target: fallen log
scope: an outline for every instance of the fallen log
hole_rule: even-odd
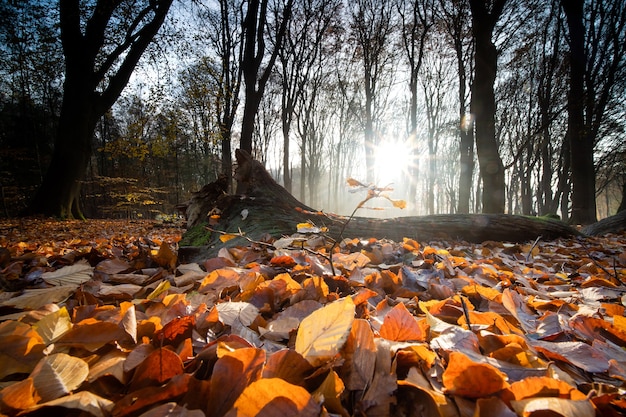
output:
[[[219,214],[219,220],[208,228],[206,223],[192,225],[184,235],[180,244],[179,257],[184,261],[196,261],[215,256],[220,248],[250,244],[249,240],[258,241],[268,235],[275,238],[295,234],[299,223],[311,223],[325,230],[324,234],[336,240],[348,237],[376,238],[400,241],[405,237],[415,239],[422,242],[448,240],[461,240],[478,243],[489,240],[513,242],[533,241],[539,237],[547,240],[583,235],[577,230],[558,220],[544,217],[533,217],[499,214],[448,214],[399,217],[387,219],[377,219],[362,217],[349,218],[320,212],[300,202],[275,181],[261,164],[244,151],[236,150],[238,167],[234,176],[238,183],[239,196],[222,193],[214,193],[204,199],[198,198],[191,202],[186,211],[206,214],[210,208]],[[238,236],[224,243],[219,239],[225,233]],[[204,186],[208,189],[218,189],[218,186]],[[191,205],[202,205],[202,209],[196,209]]]
[[[609,233],[618,233],[626,231],[626,210],[623,210],[612,216],[603,219],[595,223],[583,227],[582,232],[587,235],[592,236],[598,236],[603,235]]]

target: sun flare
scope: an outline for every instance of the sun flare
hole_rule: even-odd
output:
[[[402,141],[387,141],[377,146],[375,150],[375,166],[374,179],[377,186],[386,186],[392,184],[398,184],[398,182],[404,182],[409,174],[409,170],[411,150],[409,145]]]

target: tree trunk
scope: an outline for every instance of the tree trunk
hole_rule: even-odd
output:
[[[65,92],[60,116],[54,154],[45,176],[31,203],[29,212],[64,218],[84,218],[83,214],[79,205],[80,185],[86,173],[92,150],[91,142],[97,120],[92,102],[87,96],[84,82],[74,82],[69,78],[64,85]]]
[[[42,183],[28,209],[28,214],[41,214],[57,216],[64,218],[84,217],[78,204],[81,181],[84,177],[91,155],[91,144],[97,120],[113,105],[127,84],[134,69],[145,50],[161,27],[173,0],[153,0],[142,10],[136,10],[136,16],[128,16],[135,21],[129,22],[136,31],[128,34],[130,39],[118,39],[119,43],[116,47],[102,50],[107,31],[116,31],[122,24],[111,18],[119,5],[117,2],[97,1],[92,14],[86,20],[79,0],[60,0],[59,7],[61,39],[65,60],[65,75],[63,101],[53,157]]]
[[[220,221],[211,228],[220,232],[234,234],[245,233],[246,238],[256,241],[263,241],[267,236],[278,237],[295,234],[299,223],[311,222],[317,226],[327,228],[326,235],[336,240],[355,237],[387,239],[401,241],[404,237],[417,239],[421,241],[444,240],[464,240],[472,242],[481,242],[487,240],[514,241],[531,241],[540,236],[545,239],[574,236],[581,234],[566,224],[554,219],[496,214],[469,214],[418,216],[381,219],[359,217],[349,218],[319,212],[301,203],[274,181],[261,164],[244,151],[236,150],[238,166],[235,175],[243,195],[212,194],[207,204],[199,199],[191,202],[187,212],[193,211],[191,204],[201,204],[218,209],[221,213]],[[251,244],[243,237],[237,237],[222,244],[221,233],[204,230],[204,224],[187,231],[181,242],[179,254],[182,261],[201,260],[216,255],[220,248]],[[201,234],[200,242],[207,243],[197,248],[194,241]],[[216,187],[204,186],[209,190]]]
[[[569,30],[569,38],[570,52],[569,56],[570,70],[570,81],[567,104],[568,120],[568,126],[565,140],[569,141],[572,176],[572,206],[570,220],[573,224],[588,224],[596,222],[595,177],[595,170],[593,156],[594,143],[593,138],[585,128],[584,113],[584,82],[586,61],[585,56],[585,34],[583,10],[584,6],[584,0],[561,0],[561,4],[566,16],[567,25]]]
[[[482,202],[482,213],[504,213],[505,205],[505,188],[504,167],[499,154],[499,147],[496,139],[495,118],[496,106],[495,102],[494,85],[497,69],[497,50],[492,40],[492,33],[506,0],[497,0],[489,9],[484,0],[469,0],[472,12],[472,31],[475,41],[475,54],[474,79],[472,85],[471,110],[475,118],[475,141],[483,187]]]

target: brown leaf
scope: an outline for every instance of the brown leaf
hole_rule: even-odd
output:
[[[374,335],[369,324],[366,320],[356,319],[353,324],[345,345],[343,351],[344,364],[342,365],[341,372],[345,384],[348,389],[353,391],[364,390],[370,384],[374,374],[376,359],[376,345],[374,339]]]
[[[30,376],[33,380],[34,387],[41,400],[45,402],[56,399],[69,393],[81,385],[86,379],[90,369],[84,360],[62,353],[57,353],[42,359],[31,372]]]
[[[79,347],[94,352],[107,344],[115,341],[122,340],[129,337],[125,331],[118,324],[111,322],[97,320],[92,317],[74,325],[72,329],[65,333],[55,344],[59,346]]]
[[[474,362],[465,355],[459,352],[451,352],[449,356],[448,365],[442,376],[443,384],[448,393],[473,398],[478,398],[485,397],[497,393],[510,385],[506,382],[507,376],[492,365]]]
[[[167,242],[163,242],[160,247],[157,253],[154,257],[154,261],[160,266],[168,269],[172,271],[175,270],[177,261],[177,255],[173,251]]]
[[[211,382],[210,395],[208,399],[207,413],[207,417],[218,417],[222,416],[230,409],[246,388],[249,385],[261,377],[262,369],[266,356],[265,351],[255,348],[242,348],[231,352],[226,353],[217,360],[214,367]]]
[[[83,412],[87,415],[98,417],[108,417],[113,407],[113,402],[88,391],[82,391],[72,394],[43,403],[37,405],[27,410],[29,413],[44,408],[49,407],[53,409],[57,409],[57,407]]]
[[[26,409],[36,405],[41,400],[34,387],[34,380],[30,377],[7,386],[0,391],[0,411],[7,414]]]
[[[183,365],[179,356],[174,352],[166,348],[158,348],[147,356],[136,369],[130,384],[129,390],[132,392],[148,386],[158,386],[168,381],[174,377],[183,373]]]
[[[192,376],[188,374],[175,375],[169,382],[162,386],[148,386],[136,391],[132,392],[116,402],[111,412],[112,417],[118,417],[133,416],[144,410],[152,405],[167,401],[174,401],[178,400],[187,394]]]
[[[268,359],[263,371],[263,378],[279,378],[293,385],[305,386],[305,379],[312,373],[314,368],[298,353],[291,349],[283,349],[272,354]]]
[[[195,317],[190,315],[182,317],[176,318],[169,322],[161,329],[156,332],[153,339],[153,344],[156,346],[171,346],[176,347],[183,341],[191,337],[195,322]]]

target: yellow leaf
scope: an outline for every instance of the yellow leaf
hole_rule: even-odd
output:
[[[299,386],[293,385],[279,378],[262,378],[248,385],[236,401],[233,408],[226,416],[228,417],[237,416],[267,416],[276,417],[293,415],[309,417],[319,416],[320,410],[320,406],[313,399],[311,395],[303,388]]]
[[[72,328],[72,323],[68,312],[65,306],[58,310],[45,316],[32,327],[37,331],[44,341],[45,344],[48,345],[54,342]]]
[[[160,295],[168,290],[171,286],[170,282],[168,281],[162,281],[157,287],[157,288],[152,291],[146,298],[149,300],[155,299],[156,298]]]
[[[406,201],[404,200],[396,200],[390,199],[394,207],[402,209],[405,209],[407,205]]]
[[[224,243],[236,237],[238,237],[238,235],[232,234],[221,234],[220,237],[221,242]]]
[[[317,310],[302,320],[297,333],[295,345],[295,350],[299,353],[314,366],[318,366],[334,357],[339,351],[345,342],[352,326],[354,320],[355,308],[354,303],[350,297],[346,297],[327,305]]]
[[[331,370],[322,384],[312,393],[315,398],[322,398],[325,406],[330,411],[339,414],[345,414],[346,412],[341,403],[340,397],[343,392],[345,387],[343,382],[336,372]]]

